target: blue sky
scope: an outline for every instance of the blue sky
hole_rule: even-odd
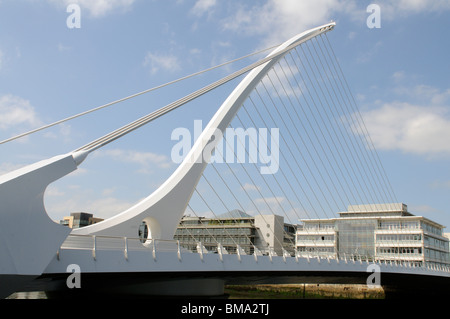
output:
[[[449,65],[450,41],[445,31],[450,27],[450,3],[446,1],[420,0],[410,1],[371,1],[337,0],[304,1],[284,0],[245,1],[223,0],[174,1],[114,0],[60,0],[0,0],[0,139],[4,139],[34,128],[221,63],[279,43],[304,30],[334,20],[338,25],[328,36],[355,97],[398,200],[407,204],[411,212],[450,226],[450,96]],[[177,127],[193,128],[193,119],[202,119],[206,123],[230,91],[239,82],[234,81],[210,96],[202,97],[199,102],[164,117],[89,156],[76,172],[51,185],[46,194],[46,204],[50,216],[57,221],[72,211],[89,211],[100,217],[108,217],[125,209],[152,192],[176,167],[169,157],[174,142],[170,138],[172,130]],[[10,143],[0,145],[0,174],[36,161],[71,151],[135,119],[167,104],[251,62],[252,58],[137,98]],[[381,28],[368,28],[366,7],[372,3],[380,5]],[[68,28],[66,21],[70,14],[65,10],[70,3],[79,3],[81,28]]]

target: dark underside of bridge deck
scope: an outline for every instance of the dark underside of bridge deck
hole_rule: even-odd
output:
[[[266,284],[299,284],[303,283],[332,284],[367,284],[367,279],[370,273],[354,272],[304,272],[300,271],[290,272],[253,272],[197,272],[123,273],[81,273],[81,289],[68,289],[66,282],[69,274],[47,274],[37,279],[34,285],[30,286],[28,290],[51,290],[54,296],[64,296],[66,292],[72,297],[76,295],[85,297],[92,296],[96,298],[113,294],[123,297],[136,295],[128,289],[126,294],[120,294],[122,287],[134,287],[137,296],[141,288],[150,286],[161,287],[182,285],[188,283],[188,285],[200,287],[202,281],[207,285],[219,283],[224,285],[231,284],[245,285]],[[441,297],[449,295],[450,277],[423,275],[401,274],[382,272],[380,275],[381,285],[384,289],[386,298],[421,297],[419,298]],[[158,296],[158,289],[152,293],[148,293],[146,297]]]

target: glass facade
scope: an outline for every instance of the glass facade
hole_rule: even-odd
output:
[[[375,245],[374,232],[377,226],[377,221],[372,219],[366,220],[365,219],[359,220],[339,220],[336,222],[336,226],[338,241],[338,257],[353,257],[364,256],[370,259],[373,259],[375,255]]]

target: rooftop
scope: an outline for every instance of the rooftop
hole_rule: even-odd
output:
[[[220,219],[246,218],[250,218],[254,217],[240,210],[236,209],[233,210],[219,215],[216,217]]]
[[[371,213],[375,212],[379,213],[388,212],[408,212],[407,207],[407,205],[402,203],[383,203],[381,204],[374,204],[354,205],[350,205],[349,204],[347,213]]]
[[[384,203],[380,204],[376,204],[354,205],[348,205],[348,211],[339,213],[340,217],[346,217],[369,216],[414,216],[413,214],[409,213],[407,209],[407,205],[402,203]]]
[[[339,213],[340,216],[336,218],[329,218],[323,219],[319,218],[313,219],[302,219],[302,223],[328,223],[338,221],[344,219],[373,219],[373,218],[386,220],[390,219],[394,220],[398,218],[412,220],[423,220],[430,224],[440,228],[445,228],[445,226],[422,216],[417,216],[407,211],[407,205],[402,203],[385,203],[381,204],[348,205],[348,211]]]

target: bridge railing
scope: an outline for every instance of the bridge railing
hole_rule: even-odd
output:
[[[156,251],[169,251],[181,253],[182,248],[179,242],[171,240],[167,240],[157,239],[157,240],[137,238],[94,235],[80,235],[70,234],[60,247],[60,250],[68,250],[72,249],[77,250],[91,250],[94,258],[96,257],[96,252],[100,250],[104,250],[123,251],[125,258],[128,258],[128,251],[152,251],[153,255],[155,256]]]
[[[252,255],[256,261],[261,256],[266,256],[271,259],[276,256],[280,256],[285,260],[290,257],[295,259],[304,258],[308,260],[314,259],[327,261],[334,260],[338,262],[353,263],[374,263],[388,265],[394,267],[419,268],[436,272],[436,271],[450,273],[450,267],[445,265],[441,265],[423,262],[420,266],[416,261],[399,260],[393,261],[378,260],[371,257],[357,255],[345,256],[347,255],[336,256],[335,254],[311,252],[289,252],[283,248],[276,250],[272,247],[268,247],[265,249],[260,249],[252,245],[251,253],[247,253],[245,248],[236,245],[233,249],[225,248],[221,243],[208,243],[206,249],[204,243],[198,242],[194,250],[190,249],[186,249],[180,241],[173,240],[149,239],[95,235],[80,235],[70,234],[61,246],[57,253],[58,259],[61,250],[90,250],[94,259],[97,257],[97,251],[106,250],[123,251],[124,258],[128,259],[128,253],[131,251],[150,251],[155,261],[157,257],[157,252],[175,252],[181,261],[183,253],[197,253],[202,260],[206,254],[218,254],[222,261],[223,255],[232,254],[236,255],[239,260],[245,255]]]
[[[86,235],[70,234],[63,243],[57,253],[58,258],[60,250],[90,250],[95,259],[97,251],[102,250],[108,250],[123,251],[125,258],[128,258],[128,252],[133,251],[151,251],[155,259],[157,252],[176,252],[181,259],[181,253],[198,253],[202,259],[204,254],[219,254],[220,258],[227,254],[235,254],[239,258],[244,255],[253,255],[256,259],[260,256],[268,256],[271,258],[275,256],[281,256],[284,258],[293,257],[294,253],[289,253],[284,249],[275,250],[272,246],[265,249],[260,249],[252,245],[250,250],[246,247],[242,247],[239,245],[234,245],[234,247],[225,247],[219,243],[207,243],[197,242],[195,247],[186,248],[186,245],[177,240],[148,239],[124,237],[97,235]]]

